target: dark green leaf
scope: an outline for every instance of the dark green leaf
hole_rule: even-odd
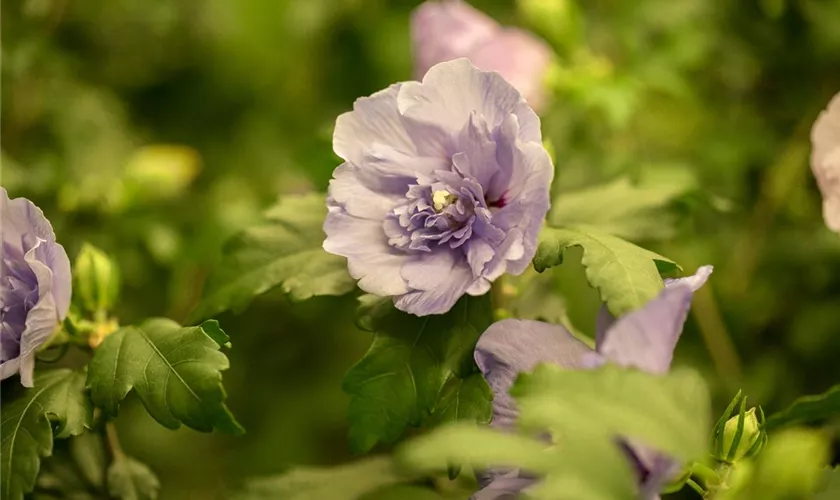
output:
[[[406,477],[396,471],[390,457],[375,457],[336,467],[300,467],[294,468],[279,476],[262,478],[249,481],[243,489],[234,495],[235,500],[273,500],[277,499],[290,500],[356,500],[365,494],[386,486],[406,481]]]
[[[840,385],[836,385],[823,394],[800,397],[784,410],[768,417],[765,426],[766,430],[771,430],[787,426],[801,424],[823,420],[840,415]]]
[[[319,295],[341,295],[354,289],[355,282],[348,273],[346,259],[328,253],[321,248],[325,237],[322,227],[327,211],[323,194],[313,194],[286,197],[265,213],[265,222],[234,237],[224,248],[222,260],[206,284],[202,301],[192,315],[193,320],[204,319],[230,309],[240,313],[253,298],[279,286],[295,300],[302,300]]]
[[[53,437],[62,438],[81,434],[91,424],[92,406],[85,392],[85,375],[81,372],[64,369],[43,372],[36,375],[33,389],[18,387],[3,393],[0,430],[2,441],[0,448],[0,496],[5,500],[20,499],[34,488],[42,457],[50,456],[53,449]]]
[[[474,379],[463,386],[457,380],[467,378],[476,371],[473,359],[473,351],[478,338],[492,321],[489,296],[477,297],[463,297],[447,314],[418,317],[396,310],[392,305],[373,308],[374,315],[367,316],[360,322],[369,325],[374,330],[374,340],[367,353],[345,376],[343,388],[351,397],[349,412],[351,448],[357,452],[366,452],[379,442],[390,443],[396,440],[408,426],[420,426],[440,405],[436,419],[438,423],[458,417],[487,422],[489,414],[490,401],[486,387]],[[446,393],[442,392],[451,379],[455,379]]]
[[[492,391],[481,373],[473,373],[465,378],[455,377],[450,378],[445,385],[440,395],[436,406],[428,421],[429,426],[436,426],[459,420],[466,420],[476,422],[489,422],[492,415],[492,406],[487,404],[493,397]]]
[[[113,463],[109,466],[107,474],[108,490],[112,497],[124,500],[153,500],[157,498],[160,487],[160,483],[154,473],[144,464],[128,456],[122,455],[116,457]]]
[[[544,228],[540,234],[538,247],[534,260],[534,267],[539,272],[562,263],[564,250],[577,245],[583,248],[583,254],[581,262],[586,269],[587,281],[597,289],[613,315],[619,316],[629,311],[640,307],[656,296],[664,286],[660,274],[671,275],[679,269],[674,262],[660,255],[644,249],[615,236],[590,228]]]
[[[228,368],[228,358],[218,349],[229,341],[214,319],[195,327],[183,327],[168,319],[157,318],[148,320],[137,326],[124,327],[108,336],[97,349],[89,367],[87,383],[93,403],[109,417],[116,416],[120,402],[133,388],[151,415],[166,428],[177,429],[182,423],[196,430],[208,432],[215,428],[228,433],[238,434],[244,432],[225,405],[226,395],[222,386],[222,371]]]

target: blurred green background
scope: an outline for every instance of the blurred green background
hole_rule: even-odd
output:
[[[409,16],[417,0],[2,0],[2,183],[13,197],[27,196],[43,208],[72,259],[86,240],[116,256],[124,273],[123,300],[116,313],[124,325],[157,314],[183,321],[196,302],[226,238],[257,220],[261,211],[283,194],[325,189],[338,160],[330,149],[334,119],[356,99],[411,76]],[[662,173],[690,179],[691,188],[657,217],[663,225],[635,241],[675,259],[688,271],[708,262],[717,268],[709,284],[695,299],[694,310],[677,353],[677,363],[699,367],[710,381],[720,410],[739,388],[768,411],[779,410],[799,394],[821,392],[840,379],[840,238],[823,227],[819,195],[808,166],[810,126],[840,85],[840,2],[824,0],[581,0],[475,1],[471,3],[502,22],[536,31],[554,46],[558,63],[550,77],[555,102],[543,115],[543,130],[556,155],[555,189],[559,194],[627,175],[634,179]],[[249,433],[240,438],[162,429],[132,400],[123,405],[119,426],[126,451],[150,464],[162,481],[162,499],[217,498],[247,476],[283,471],[292,464],[332,464],[347,461],[345,413],[348,400],[339,388],[343,374],[365,351],[371,336],[352,327],[354,297],[322,298],[292,305],[278,292],[261,297],[242,315],[224,314],[219,320],[232,339],[231,370],[224,375],[232,409]],[[549,279],[576,326],[591,335],[598,299],[572,258]]]

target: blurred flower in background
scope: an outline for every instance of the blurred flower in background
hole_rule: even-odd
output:
[[[426,1],[413,12],[411,22],[411,33],[415,67],[414,77],[419,80],[434,64],[466,56],[479,69],[498,72],[524,95],[529,104],[539,113],[547,103],[546,76],[553,59],[553,52],[545,42],[524,30],[503,27],[488,16],[460,0]]]
[[[835,232],[840,232],[840,93],[837,93],[828,105],[826,110],[821,113],[813,127],[811,135],[813,148],[811,155],[811,167],[823,197],[823,216],[828,227]]]

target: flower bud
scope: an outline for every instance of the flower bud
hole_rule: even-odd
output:
[[[759,407],[757,415],[755,407],[745,412],[746,402],[746,397],[741,402],[739,413],[725,421],[723,421],[731,412],[740,397],[740,392],[734,400],[716,427],[714,437],[714,455],[721,462],[734,463],[744,458],[751,457],[760,451],[767,439],[766,434],[762,428],[763,420],[763,413]]]
[[[86,310],[92,313],[104,313],[113,307],[118,296],[119,288],[119,269],[115,262],[106,254],[92,245],[84,244],[76,260],[74,276],[76,281],[75,291],[80,300],[80,305]]]

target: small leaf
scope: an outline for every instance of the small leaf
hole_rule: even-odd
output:
[[[478,297],[463,297],[447,314],[418,317],[396,310],[392,305],[376,307],[360,322],[370,326],[374,333],[374,340],[367,353],[346,375],[342,389],[351,396],[349,412],[351,448],[357,452],[366,452],[379,442],[392,443],[410,426],[419,426],[440,406],[435,421],[439,423],[458,417],[485,422],[489,421],[490,401],[489,394],[479,381],[473,379],[463,387],[458,383],[477,371],[472,356],[478,338],[492,321],[489,296]],[[452,386],[444,393],[444,389],[453,378]]]
[[[356,500],[365,494],[387,486],[406,481],[407,478],[396,471],[390,457],[375,457],[348,464],[332,467],[300,467],[294,468],[281,475],[250,480],[243,489],[232,496],[236,500],[272,500],[276,499],[291,500]]]
[[[580,246],[584,249],[581,262],[586,269],[587,279],[592,286],[598,289],[601,298],[614,316],[619,316],[631,310],[639,308],[656,296],[664,286],[661,274],[670,275],[676,272],[679,268],[674,262],[660,255],[637,246],[622,239],[594,229],[581,227],[582,228],[544,228],[540,235],[538,247],[534,260],[534,267],[539,272],[554,266],[562,264],[563,254],[566,249],[573,246]]]
[[[160,488],[160,484],[157,477],[145,464],[125,455],[121,455],[116,457],[108,469],[107,473],[108,491],[112,497],[127,500],[153,500],[157,498]]]
[[[548,220],[550,225],[565,227],[583,225],[595,227],[599,230],[620,237],[634,240],[643,239],[662,239],[671,237],[674,232],[675,215],[666,210],[667,205],[694,187],[696,182],[689,170],[669,167],[646,172],[646,176],[637,183],[633,183],[626,177],[619,178],[611,182],[577,191],[559,194],[553,202]]]
[[[836,385],[823,394],[817,395],[804,396],[797,399],[787,409],[769,416],[766,421],[765,427],[768,431],[783,427],[814,422],[840,415],[840,385]]]
[[[106,461],[106,451],[102,436],[94,432],[86,432],[78,436],[74,437],[69,440],[69,453],[79,470],[81,477],[91,486],[98,489],[104,485],[104,477]]]
[[[313,194],[286,197],[266,212],[264,223],[246,230],[227,243],[223,251],[223,258],[206,284],[202,301],[191,316],[191,320],[200,320],[230,309],[240,313],[253,298],[279,286],[295,300],[302,300],[319,295],[342,295],[355,289],[355,282],[347,271],[347,264],[344,258],[327,253],[322,247],[325,236],[321,228],[327,211],[323,194]]]
[[[0,498],[7,500],[21,499],[34,488],[41,458],[51,455],[53,448],[53,437],[62,438],[82,434],[91,423],[92,407],[84,388],[85,373],[66,369],[60,369],[42,372],[36,375],[33,389],[18,387],[3,391],[0,431],[2,442],[0,446]]]
[[[229,367],[228,358],[218,350],[228,339],[216,321],[208,321],[197,327],[183,327],[165,318],[148,319],[138,326],[125,327],[106,337],[96,351],[90,364],[87,382],[93,403],[109,417],[115,417],[119,404],[133,388],[150,415],[167,428],[176,429],[183,423],[196,430],[210,432],[215,428],[228,433],[239,434],[243,431],[223,402],[227,398],[222,385],[222,371]]]

